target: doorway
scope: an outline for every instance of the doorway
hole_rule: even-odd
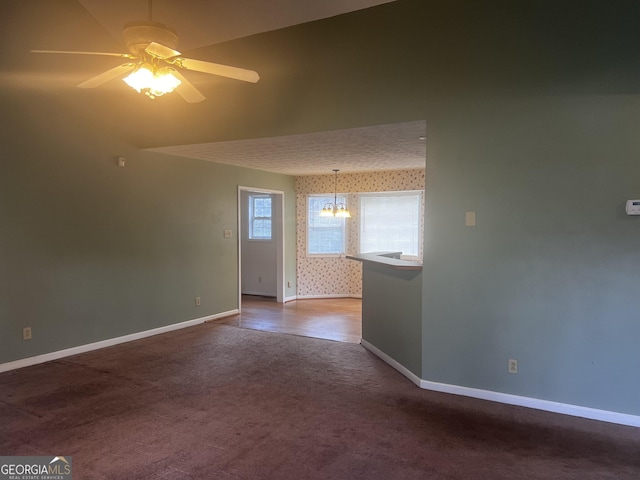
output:
[[[273,190],[243,186],[238,186],[238,193],[238,290],[239,294],[238,307],[241,311],[243,294],[260,295],[267,297],[273,297],[277,303],[283,303],[285,298],[284,265],[284,191]]]

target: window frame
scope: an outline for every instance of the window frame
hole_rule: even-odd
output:
[[[339,258],[344,257],[347,253],[347,238],[348,232],[346,218],[334,217],[319,217],[319,209],[313,217],[310,212],[310,202],[311,198],[321,198],[325,200],[322,204],[329,202],[333,203],[336,198],[338,202],[342,202],[346,204],[347,194],[333,194],[306,194],[306,204],[305,208],[306,216],[305,226],[306,236],[305,240],[306,246],[306,256],[310,258]],[[340,227],[342,234],[342,239],[341,252],[331,253],[315,253],[310,251],[311,218],[324,219],[320,221],[332,220],[340,223]]]
[[[268,193],[249,193],[248,198],[249,211],[248,214],[248,240],[254,242],[266,242],[273,241],[273,196]],[[255,209],[254,201],[258,199],[263,199],[266,198],[270,198],[270,214],[268,217],[264,216],[255,216]],[[254,236],[254,222],[257,220],[264,220],[269,219],[269,237],[263,236]]]

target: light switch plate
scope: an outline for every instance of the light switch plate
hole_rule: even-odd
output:
[[[476,213],[474,212],[469,212],[469,211],[465,213],[465,226],[472,227],[476,226]]]

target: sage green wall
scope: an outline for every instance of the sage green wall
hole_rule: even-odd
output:
[[[567,98],[526,98],[499,102],[481,101],[450,105],[430,131],[427,166],[427,218],[424,269],[423,379],[636,415],[640,414],[640,385],[638,381],[640,324],[640,298],[637,287],[640,269],[640,218],[625,215],[625,200],[640,197],[640,144],[636,127],[640,112],[639,96],[594,96]],[[464,227],[465,211],[476,211],[477,227]],[[517,359],[520,367],[517,376],[507,372],[507,359]]]
[[[422,367],[422,272],[418,270],[397,270],[369,262],[363,262],[362,338],[420,378]]]
[[[0,237],[0,261],[2,268],[0,299],[0,363],[54,351],[232,310],[238,308],[237,239],[237,185],[284,190],[286,218],[286,278],[295,283],[295,201],[293,177],[140,151],[84,124],[73,112],[64,112],[54,100],[36,95],[1,98],[4,116],[11,119],[0,132],[0,155],[3,163],[0,178],[0,216],[3,225]],[[22,327],[32,326],[33,340],[22,341]],[[126,156],[126,168],[116,166],[116,156]],[[233,239],[223,238],[223,229],[233,229]],[[201,296],[201,307],[195,307],[194,297]],[[294,289],[287,289],[286,296],[295,295]]]

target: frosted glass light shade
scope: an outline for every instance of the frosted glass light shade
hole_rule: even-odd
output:
[[[148,64],[144,64],[122,80],[139,93],[144,93],[152,98],[166,94],[171,92],[181,84],[180,80],[172,74],[170,69],[166,68],[161,69],[154,72],[152,66]]]

